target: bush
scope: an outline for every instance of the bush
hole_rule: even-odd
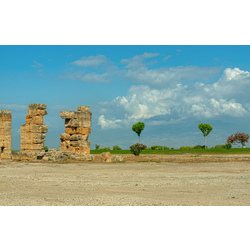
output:
[[[228,148],[228,150],[232,148],[232,144],[231,143],[226,143],[228,144],[225,144],[227,150]]]
[[[192,148],[197,149],[205,149],[205,145],[201,146],[202,145],[197,145]]]
[[[185,149],[194,149],[194,147],[190,146],[183,146],[179,148],[182,150]]]
[[[151,150],[151,147],[146,147],[146,150]]]
[[[174,150],[173,146],[172,148],[171,146],[171,150]]]
[[[110,147],[103,147],[105,148],[100,148],[100,150],[107,151],[111,150],[110,149]]]
[[[214,148],[216,149],[227,148],[227,146],[225,145],[216,145]]]
[[[162,150],[164,148],[161,146],[151,146],[151,149],[154,150]]]
[[[143,150],[148,146],[141,144],[138,143],[134,144],[129,147],[131,152],[135,155],[138,156],[142,150]]]
[[[47,152],[48,150],[48,146],[44,146],[43,149],[44,150]]]
[[[118,145],[114,145],[116,146],[113,146],[113,150],[122,150]]]
[[[98,150],[100,147],[100,145],[95,144],[95,150]]]
[[[163,146],[164,151],[165,150],[169,150],[169,147],[165,146]]]

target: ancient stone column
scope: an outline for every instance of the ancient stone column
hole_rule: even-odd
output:
[[[88,136],[91,132],[91,126],[92,112],[89,111],[89,107],[87,106],[79,106],[77,111],[61,111],[60,114],[61,118],[66,120],[65,121],[65,133],[62,133],[60,137],[61,141],[61,145],[59,148],[60,151],[70,151],[74,153],[72,154],[79,155],[89,155],[90,153],[90,143],[88,140]]]
[[[29,107],[28,111],[28,115],[26,117],[26,124],[22,125],[21,124],[20,133],[21,139],[20,148],[20,152],[34,153],[39,153],[43,150],[46,134],[48,130],[48,126],[47,125],[43,125],[43,116],[47,114],[46,108],[46,104],[30,104]]]
[[[12,140],[11,121],[12,120],[11,111],[9,110],[0,110],[0,158],[5,159],[11,159],[11,148]]]

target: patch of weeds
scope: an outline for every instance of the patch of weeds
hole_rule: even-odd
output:
[[[138,184],[135,184],[135,186],[138,186]]]

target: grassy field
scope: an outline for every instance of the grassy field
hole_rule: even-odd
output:
[[[193,154],[250,154],[250,148],[233,148],[229,150],[227,149],[183,149],[163,150],[144,150],[140,153],[143,154],[188,154],[186,153]],[[90,154],[100,154],[104,152],[109,152],[112,154],[131,154],[131,151],[129,150],[104,150],[106,151],[100,150],[91,150]]]

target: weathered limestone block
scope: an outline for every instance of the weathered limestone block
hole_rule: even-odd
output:
[[[91,120],[90,120],[86,118],[82,118],[78,119],[66,119],[65,122],[65,127],[73,127],[77,128],[81,127],[90,128],[91,126]]]
[[[0,110],[0,121],[11,121],[12,120],[11,111],[9,110]]]
[[[61,144],[61,146],[59,146],[59,151],[66,152],[73,152],[73,149],[72,149],[68,147],[64,146]]]
[[[80,128],[76,128],[76,133],[79,134],[89,135],[91,132],[91,128],[89,127],[78,127]]]
[[[73,147],[73,151],[74,155],[90,155],[90,147]]]
[[[26,132],[28,133],[24,133],[21,135],[21,139],[45,139],[46,135],[46,133],[38,133]]]
[[[43,150],[44,144],[42,143],[38,144],[32,143],[21,143],[20,145],[21,151],[24,150]]]
[[[101,160],[104,162],[112,162],[111,155],[111,153],[109,152],[103,152],[101,155]]]
[[[44,125],[28,124],[24,124],[22,125],[21,125],[20,129],[20,133],[30,132],[35,133],[47,133],[48,131],[48,125]]]
[[[70,137],[70,141],[87,141],[88,139],[88,135],[78,134],[74,134],[76,135],[71,135]]]
[[[79,106],[78,109],[78,111],[89,111],[89,106]]]
[[[115,155],[111,155],[112,162],[123,162],[124,160],[122,156]]]
[[[77,147],[90,147],[90,142],[86,141],[70,141],[70,146]]]
[[[60,139],[63,140],[70,140],[71,137],[70,134],[65,133],[61,133],[60,135]]]
[[[43,116],[26,116],[26,124],[37,124],[42,125],[43,123]]]
[[[60,114],[61,118],[64,119],[72,119],[76,118],[75,111],[61,111]]]
[[[70,141],[68,140],[66,141],[61,141],[61,146],[68,148],[70,147]]]
[[[21,160],[23,161],[27,160],[28,161],[33,160],[37,160],[37,155],[33,153],[29,152],[22,152],[21,156]]]
[[[46,109],[47,105],[45,104],[29,104],[29,110],[39,109],[44,110]]]
[[[34,117],[35,116],[42,116],[47,115],[47,111],[43,109],[29,109],[28,112],[28,116]]]
[[[26,144],[24,143],[29,144],[44,144],[45,143],[45,139],[32,138],[30,139],[25,139],[21,140],[21,144]]]
[[[0,158],[5,159],[11,159],[11,152],[12,140],[11,119],[12,121],[11,111],[9,110],[0,110],[0,156],[1,154]]]

